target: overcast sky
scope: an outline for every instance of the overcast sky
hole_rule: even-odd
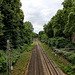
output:
[[[38,33],[39,31],[43,30],[43,25],[48,23],[49,20],[50,22],[50,20],[56,13],[58,9],[62,9],[64,7],[60,4],[65,0],[20,0],[22,4],[22,8],[21,9],[23,10],[24,14],[25,18],[24,16],[24,21],[30,21],[32,24],[34,28],[34,32]]]

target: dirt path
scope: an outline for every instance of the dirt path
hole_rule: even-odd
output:
[[[57,66],[47,55],[45,51],[41,45],[37,43],[39,42],[37,41],[36,39],[35,44],[36,45],[33,51],[32,50],[32,54],[30,62],[28,69],[28,71],[27,75],[65,75]]]

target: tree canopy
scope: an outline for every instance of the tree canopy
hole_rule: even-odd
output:
[[[15,56],[18,55],[25,50],[26,50],[26,46],[27,48],[31,43],[32,41],[33,27],[31,23],[32,22],[24,22],[24,15],[22,10],[21,9],[22,4],[21,4],[20,0],[0,0],[0,72],[4,72],[7,68],[6,63],[7,65],[7,59],[6,61],[7,54],[6,56],[7,50],[6,48],[7,44],[7,40],[10,40],[10,48],[12,49],[11,56]],[[12,58],[12,63],[14,64],[18,58],[17,56],[16,58]]]
[[[68,40],[72,40],[72,36],[74,32],[75,34],[75,0],[64,0],[63,4],[62,2],[63,8],[62,10],[59,9],[55,15],[56,16],[53,16],[49,22],[47,23],[49,24],[44,25],[44,30],[47,35],[49,38],[54,37],[64,37],[70,39]]]
[[[21,0],[1,0],[0,3],[0,47],[1,49],[5,49],[6,47],[6,41],[9,40],[10,40],[11,47],[14,48],[18,48],[21,44],[22,46],[24,42],[25,43],[29,44],[31,40],[30,41],[31,35],[30,33],[34,32],[33,31],[33,27],[31,23],[32,22],[24,22],[26,23],[23,22],[24,18],[24,15],[22,10],[20,9],[22,5],[20,1]],[[25,42],[26,40],[27,42]],[[27,40],[28,38],[28,41]]]

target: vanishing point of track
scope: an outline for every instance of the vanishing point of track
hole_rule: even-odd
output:
[[[39,44],[38,43],[37,39],[35,42],[35,48],[33,49],[31,58],[29,66],[27,75],[65,75],[57,66],[51,58],[49,57],[48,56],[43,47]]]

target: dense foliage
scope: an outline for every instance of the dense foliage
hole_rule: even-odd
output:
[[[64,9],[59,9],[55,15],[56,16],[53,16],[49,22],[47,22],[49,23],[44,25],[44,30],[42,34],[41,30],[39,33],[39,39],[41,40],[47,41],[48,45],[51,46],[53,46],[57,48],[65,48],[66,46],[67,45],[69,47],[67,44],[70,43],[74,42],[73,43],[75,42],[74,39],[73,41],[75,34],[75,0],[64,0],[63,4],[62,2],[63,8]],[[42,39],[42,35],[44,38],[43,34],[44,35],[46,34],[48,38],[47,39],[47,40],[46,39]]]
[[[59,9],[55,15],[56,16],[53,16],[49,22],[47,23],[49,24],[45,24],[44,27],[44,31],[43,32],[39,32],[39,39],[41,40],[48,41],[45,43],[49,45],[48,46],[52,48],[53,51],[54,49],[54,52],[60,55],[61,55],[66,59],[73,65],[75,65],[75,41],[73,41],[73,38],[75,38],[74,35],[75,37],[75,0],[64,0],[63,4],[62,2],[63,8],[64,9]],[[48,38],[47,39],[43,39],[45,34],[46,34]],[[63,49],[64,47],[64,51]],[[69,73],[68,75],[70,75]]]
[[[33,27],[31,23],[32,22],[28,22],[30,21],[24,23],[23,21],[24,19],[24,15],[22,10],[20,9],[22,5],[20,1],[21,0],[0,0],[0,70],[1,72],[5,70],[6,70],[6,62],[7,64],[6,57],[6,52],[7,52],[6,48],[7,40],[10,40],[10,44],[12,51],[12,55],[10,56],[15,56],[19,54],[25,50],[32,41]],[[14,64],[18,58],[19,57],[16,57],[13,59],[12,60]]]
[[[50,21],[49,21],[47,25],[44,25],[44,30],[46,34],[47,34],[49,38],[54,37],[58,37],[56,36],[61,37],[62,37],[66,38],[71,41],[72,41],[73,35],[74,32],[75,34],[75,0],[63,0],[65,1],[61,4],[63,5],[63,9],[62,10],[58,10],[55,16],[54,15]]]
[[[40,31],[38,35],[39,40],[43,42],[47,43],[48,36],[46,35],[44,31]]]

